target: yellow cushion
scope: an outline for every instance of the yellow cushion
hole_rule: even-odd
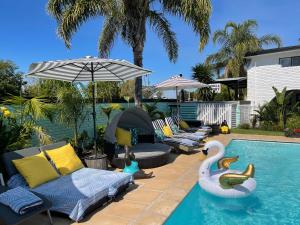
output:
[[[45,156],[44,153],[41,153],[36,155],[27,157],[21,159],[13,160],[12,161],[16,168],[19,172],[24,178],[28,184],[30,188],[34,188],[42,184],[50,181],[59,177],[59,175],[58,174],[50,163]]]
[[[164,126],[162,132],[163,130],[164,135],[167,137],[172,137],[173,135],[173,133],[170,127],[168,126]]]
[[[84,166],[79,158],[75,152],[74,148],[70,145],[72,144],[68,144],[66,145],[56,149],[46,151],[47,154],[52,161],[55,165],[55,166],[58,170],[63,176],[71,173],[84,167]]]
[[[130,146],[132,146],[131,141],[131,132],[121,128],[117,128],[116,130],[116,134],[115,135],[117,140],[117,144],[124,146],[132,147]]]
[[[190,128],[188,124],[184,121],[180,121],[179,124],[180,128],[185,129],[186,129]]]

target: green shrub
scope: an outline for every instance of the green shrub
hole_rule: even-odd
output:
[[[283,131],[283,126],[280,124],[275,123],[275,122],[268,121],[265,121],[261,122],[261,123],[259,128],[263,130],[272,131]]]
[[[294,131],[292,129],[286,128],[284,132],[284,133],[286,137],[290,137],[294,136]]]
[[[250,124],[246,123],[242,124],[240,124],[239,127],[241,129],[250,129]]]
[[[300,128],[300,116],[298,115],[295,115],[291,116],[291,117],[287,119],[287,128],[293,129],[298,128]]]

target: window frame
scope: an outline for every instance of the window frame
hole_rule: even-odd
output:
[[[278,60],[279,64],[280,65],[282,66],[280,67],[289,67],[300,66],[300,64],[298,65],[293,65],[293,58],[300,58],[300,56],[293,56],[291,57],[285,57],[279,58],[279,62]],[[288,66],[284,66],[280,63],[282,59],[283,60],[284,59],[290,59],[290,65]]]
[[[300,56],[293,56],[295,57],[291,57],[291,65],[294,66],[300,66],[300,62],[299,61],[299,65],[294,65],[293,63],[293,59],[298,58],[299,58],[300,61]]]
[[[292,57],[281,57],[283,58],[279,58],[279,66],[280,64],[281,66],[282,67],[291,67],[292,65]],[[283,66],[280,62],[280,61],[284,59],[290,59],[290,65],[288,66]]]

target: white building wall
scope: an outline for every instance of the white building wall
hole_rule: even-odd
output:
[[[279,63],[279,58],[289,57],[296,56],[300,56],[300,50],[296,51],[255,56],[251,57],[251,62],[247,72],[247,100],[251,101],[252,106],[256,107],[265,103],[271,100],[275,96],[274,92],[272,88],[273,86],[281,91],[285,86],[289,90],[300,89],[300,66],[292,67],[282,67]]]

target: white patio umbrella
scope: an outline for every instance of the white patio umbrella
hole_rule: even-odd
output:
[[[196,80],[186,79],[181,76],[183,75],[178,75],[180,76],[175,76],[156,85],[155,86],[156,89],[163,90],[175,90],[176,92],[177,110],[177,115],[179,119],[179,105],[178,92],[179,90],[188,89],[201,88],[209,86],[205,84],[197,81]]]
[[[45,79],[49,79],[65,81],[69,82],[82,81],[80,82],[88,81],[92,82],[93,110],[93,119],[94,141],[94,148],[96,151],[96,142],[97,138],[96,129],[96,113],[95,106],[96,102],[95,95],[95,81],[124,81],[133,79],[141,76],[150,74],[151,71],[137,66],[127,61],[123,60],[118,60],[106,59],[88,56],[84,58],[65,60],[61,60],[44,62],[34,63],[31,64],[27,76],[31,76],[40,78]]]

